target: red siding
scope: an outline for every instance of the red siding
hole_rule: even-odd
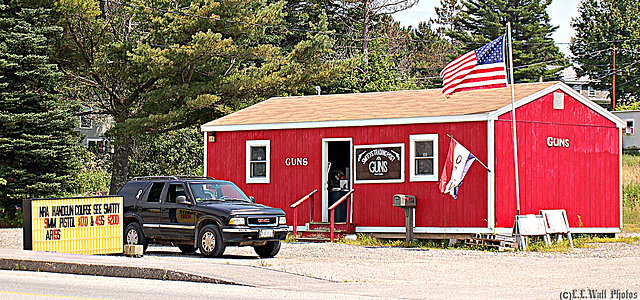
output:
[[[404,210],[392,206],[393,195],[397,193],[410,194],[417,196],[416,227],[487,227],[487,171],[479,164],[473,165],[459,191],[458,199],[454,200],[448,195],[443,195],[438,191],[437,182],[410,182],[409,165],[409,135],[439,133],[439,161],[438,170],[440,174],[448,150],[449,142],[447,134],[451,134],[483,162],[487,162],[487,131],[486,122],[455,123],[331,128],[257,131],[217,132],[217,142],[208,144],[208,175],[220,179],[232,180],[250,195],[255,196],[258,203],[281,208],[290,216],[288,220],[291,226],[293,220],[290,205],[314,189],[320,189],[322,185],[322,138],[353,138],[353,145],[405,143],[405,183],[354,184],[354,222],[359,226],[404,226]],[[271,173],[270,184],[246,184],[245,175],[246,170],[245,153],[246,141],[266,139],[271,140]],[[286,157],[307,157],[309,162],[307,166],[285,166]],[[308,222],[309,204],[303,204],[299,210],[299,226]],[[321,220],[321,191],[316,194],[314,220]]]
[[[620,220],[619,167],[619,132],[614,123],[569,96],[565,94],[565,110],[553,110],[553,92],[516,110],[521,201],[521,214],[537,214],[540,209],[566,209],[571,227],[619,227]],[[516,207],[511,114],[507,113],[500,116],[495,124],[496,214],[496,227],[511,227],[516,213]],[[569,147],[547,147],[547,137],[569,139]]]

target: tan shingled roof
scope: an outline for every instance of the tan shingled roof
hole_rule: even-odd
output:
[[[440,89],[364,93],[311,96],[282,97],[272,98],[208,123],[202,126],[216,126],[262,124],[363,120],[420,117],[450,116],[469,115],[494,111],[511,103],[510,88],[487,89],[461,92],[452,95],[449,99],[442,95]],[[514,85],[516,101],[555,84],[558,82],[545,82],[541,83],[518,84]]]

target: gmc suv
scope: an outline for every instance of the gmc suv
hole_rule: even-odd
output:
[[[261,257],[273,257],[280,251],[281,240],[285,239],[288,232],[284,210],[256,204],[253,197],[249,197],[232,182],[203,177],[158,176],[159,177],[135,177],[125,185],[118,194],[124,197],[124,243],[128,245],[143,245],[145,251],[149,241],[159,244],[177,246],[183,253],[191,253],[197,250],[206,257],[220,257],[227,246],[253,246],[256,253]]]

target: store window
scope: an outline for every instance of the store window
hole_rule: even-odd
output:
[[[253,140],[251,141],[247,141],[246,146],[246,157],[247,161],[246,166],[246,183],[270,183],[270,140]]]
[[[421,181],[438,181],[438,134],[423,134],[421,135],[410,135],[410,182]]]

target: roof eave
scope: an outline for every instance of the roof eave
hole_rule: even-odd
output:
[[[204,132],[239,131],[262,130],[293,129],[319,128],[342,127],[382,126],[387,125],[423,124],[436,123],[468,122],[481,121],[488,121],[488,113],[478,113],[476,114],[445,116],[417,117],[403,118],[374,119],[352,120],[329,121],[311,122],[285,123],[252,124],[240,125],[202,125],[200,129]]]

